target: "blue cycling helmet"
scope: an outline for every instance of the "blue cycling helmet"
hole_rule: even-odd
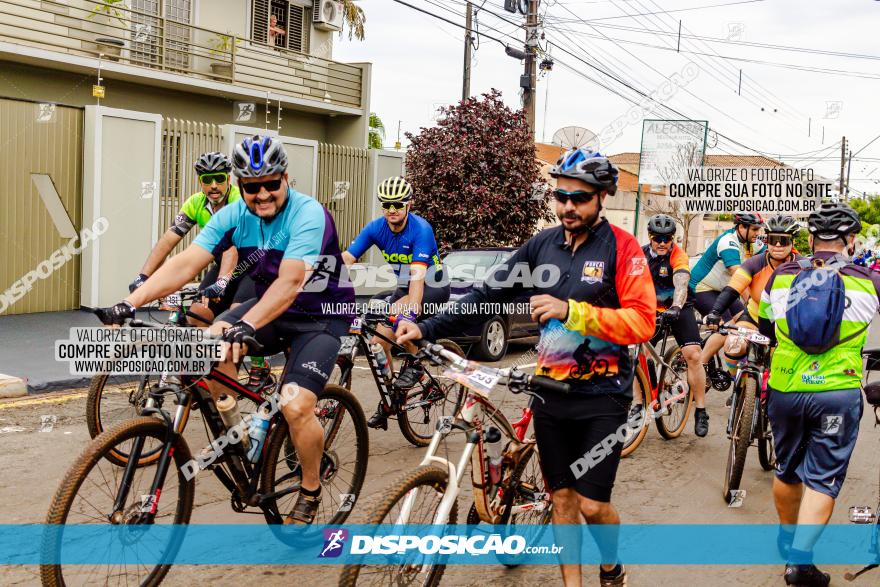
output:
[[[579,180],[596,187],[606,190],[617,184],[619,170],[610,160],[600,153],[584,148],[570,150],[561,156],[553,168],[549,172],[552,177],[566,177]]]
[[[251,138],[247,138],[234,148],[232,155],[232,162],[235,175],[239,177],[261,177],[286,172],[288,164],[287,155],[281,142],[268,136],[255,135]]]

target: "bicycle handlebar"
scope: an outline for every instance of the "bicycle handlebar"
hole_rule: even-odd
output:
[[[167,325],[143,321],[139,319],[133,319],[129,321],[128,326],[135,328],[165,328]],[[252,351],[257,353],[262,351],[264,347],[253,337],[249,336],[245,336],[242,341]],[[222,340],[222,335],[206,335],[207,339]]]

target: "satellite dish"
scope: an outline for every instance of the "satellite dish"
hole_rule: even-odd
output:
[[[552,144],[559,146],[566,150],[584,147],[594,150],[598,150],[598,136],[593,132],[583,127],[571,126],[566,126],[556,131],[552,138]]]

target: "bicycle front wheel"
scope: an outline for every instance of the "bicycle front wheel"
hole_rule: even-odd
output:
[[[412,444],[419,447],[425,447],[429,445],[438,421],[444,416],[456,416],[465,395],[463,386],[442,375],[444,367],[429,365],[425,369],[432,375],[405,393],[405,398],[397,419],[402,435]],[[460,356],[464,356],[463,350],[455,343],[449,340],[442,339],[437,341],[443,348]]]
[[[368,524],[413,524],[428,525],[432,523],[448,484],[447,471],[430,465],[421,467],[400,479],[390,488],[368,519]],[[352,587],[356,585],[381,585],[434,587],[439,584],[445,569],[442,555],[426,555],[425,559],[416,564],[402,565],[346,565],[343,569],[339,583],[340,587]],[[454,503],[446,523],[455,525],[457,518],[457,503]],[[403,519],[404,510],[410,513]]]
[[[317,402],[315,412],[324,432],[324,449],[320,466],[322,490],[322,502],[314,520],[315,524],[341,524],[347,519],[359,496],[366,473],[369,455],[368,434],[364,413],[358,401],[349,391],[337,385],[328,384]],[[270,433],[261,478],[260,492],[265,495],[288,489],[293,489],[267,503],[266,518],[269,523],[281,523],[284,516],[293,509],[301,481],[301,466],[290,437],[287,422],[282,418]]]
[[[726,502],[730,503],[732,492],[739,489],[745,464],[746,456],[751,440],[751,429],[755,407],[757,383],[751,375],[743,375],[740,380],[734,411],[734,417],[730,440],[723,492],[723,496]]]
[[[682,354],[680,347],[675,347],[668,350],[663,360],[672,368],[665,371],[664,379],[661,383],[662,389],[658,396],[658,401],[662,402],[660,416],[656,421],[658,432],[665,439],[673,439],[681,435],[685,428],[690,414],[692,401],[692,392],[687,382],[687,364]]]
[[[638,416],[627,421],[626,435],[623,446],[621,457],[626,457],[636,450],[646,436],[649,422],[648,413],[646,406],[650,406],[651,402],[649,381],[647,375],[637,363],[633,385],[633,394],[635,403],[641,403],[642,409]]]
[[[122,555],[126,564],[110,561],[105,564],[45,564],[40,567],[42,584],[46,586],[112,584],[158,585],[169,571],[171,564],[154,564],[156,560],[173,560],[183,536],[178,532],[168,532],[168,542],[162,545],[144,538],[138,531],[146,521],[143,514],[155,506],[156,512],[151,524],[188,524],[192,513],[195,482],[184,475],[184,464],[191,460],[189,448],[181,436],[175,443],[171,468],[161,489],[161,500],[154,506],[150,500],[151,490],[157,471],[155,465],[139,466],[132,473],[126,501],[120,511],[113,507],[121,485],[125,469],[109,462],[108,455],[116,449],[130,454],[134,441],[141,440],[144,451],[161,450],[165,445],[168,427],[162,422],[150,417],[140,417],[120,424],[104,432],[89,444],[66,473],[52,500],[45,523],[58,528],[43,534],[42,552],[59,561],[65,558],[65,549],[85,548],[72,539],[63,540],[64,525],[111,524],[120,527],[119,542],[108,549],[107,556]],[[141,563],[141,555],[151,557]]]

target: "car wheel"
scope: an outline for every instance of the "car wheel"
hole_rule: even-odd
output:
[[[489,361],[497,361],[502,359],[506,354],[508,343],[508,337],[507,326],[504,319],[500,316],[496,316],[484,324],[480,340],[476,347],[478,358]]]

